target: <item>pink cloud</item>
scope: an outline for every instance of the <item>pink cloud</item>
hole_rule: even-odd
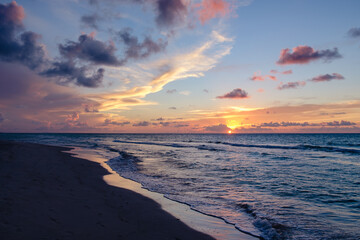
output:
[[[3,15],[2,20],[3,21],[13,24],[16,24],[21,25],[23,20],[25,16],[25,12],[23,7],[18,5],[15,0],[10,3],[4,5],[0,4],[0,14]]]
[[[284,71],[281,73],[287,75],[288,74],[292,74],[293,73],[292,70],[286,70],[288,71]]]
[[[222,17],[230,13],[230,4],[224,0],[202,0],[202,2],[197,6],[202,8],[198,11],[200,21],[203,24],[212,19],[216,17]]]
[[[281,65],[296,64],[306,64],[312,61],[322,59],[325,61],[330,61],[337,58],[341,58],[342,57],[339,53],[337,48],[332,49],[334,50],[329,49],[323,50],[316,50],[311,47],[307,46],[297,46],[292,49],[292,52],[289,48],[283,49],[281,51],[279,61],[278,59],[277,64]]]
[[[289,82],[284,84],[282,83],[279,84],[277,88],[278,90],[291,89],[295,89],[299,87],[302,87],[306,85],[306,82],[304,81],[300,81],[296,82]]]
[[[277,77],[272,75],[258,75],[258,73],[254,73],[254,74],[250,79],[250,80],[257,81],[263,81],[267,79],[274,80],[272,81],[277,81]]]
[[[264,89],[260,88],[256,91],[261,93],[264,92]]]
[[[320,75],[311,79],[311,81],[316,82],[321,82],[335,80],[341,80],[345,79],[342,75],[337,73],[332,73],[334,74],[328,74]]]
[[[277,70],[271,70],[270,72],[274,74],[282,74],[286,75],[291,74],[293,73],[291,69],[289,70],[283,71],[281,72]]]

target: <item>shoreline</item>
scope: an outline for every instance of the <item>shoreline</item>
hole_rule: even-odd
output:
[[[0,236],[9,239],[43,238],[74,239],[203,239],[215,239],[207,233],[204,234],[201,227],[193,228],[192,224],[183,223],[182,214],[195,213],[206,216],[193,210],[188,206],[168,199],[160,194],[151,192],[141,187],[139,183],[121,177],[117,173],[109,171],[103,164],[107,166],[103,158],[102,162],[93,161],[94,158],[83,158],[89,150],[84,148],[82,156],[80,150],[75,148],[59,147],[29,143],[22,143],[6,141],[0,141],[0,182],[3,187],[0,200]],[[235,239],[258,239],[236,230],[242,237]],[[149,196],[143,195],[133,190],[138,188],[148,192]],[[178,214],[169,214],[166,208],[178,209]],[[186,206],[189,210],[179,209],[179,205]],[[123,179],[133,182],[129,186],[129,182],[125,183]],[[155,201],[160,198],[166,199],[167,203],[162,200]],[[217,239],[228,239],[223,237]]]
[[[109,173],[96,163],[79,158],[72,157],[69,153],[61,152],[70,149],[29,143],[0,142],[0,184],[2,188],[0,195],[0,235],[2,239],[213,239],[212,237],[192,229],[177,219],[161,209],[159,204],[152,200],[132,191],[107,185],[101,178]]]
[[[191,206],[186,203],[177,201],[169,198],[160,193],[154,192],[142,186],[142,184],[131,179],[125,178],[120,175],[116,172],[105,162],[109,159],[102,158],[97,152],[97,150],[91,149],[86,149],[78,147],[72,147],[73,149],[67,152],[73,154],[77,157],[98,163],[109,172],[109,175],[104,175],[103,179],[107,184],[121,188],[125,188],[140,194],[153,200],[160,204],[161,208],[187,225],[196,230],[212,236],[216,239],[237,240],[255,240],[261,238],[237,228],[234,224],[228,222],[223,218],[209,214],[204,213],[195,209],[192,209]]]

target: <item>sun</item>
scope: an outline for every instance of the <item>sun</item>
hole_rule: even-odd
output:
[[[229,129],[228,134],[232,134],[232,131],[230,130]]]

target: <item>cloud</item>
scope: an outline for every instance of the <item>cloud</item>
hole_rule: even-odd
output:
[[[266,123],[262,123],[257,126],[264,127],[285,127],[302,126],[302,127],[309,126],[315,126],[313,125],[312,125],[307,122],[300,123],[298,122],[270,122]],[[319,125],[314,125],[317,126]]]
[[[334,74],[328,74],[320,75],[311,79],[310,81],[317,82],[321,82],[335,80],[341,80],[345,79],[342,75],[337,73],[332,73]]]
[[[178,108],[174,107],[169,107],[170,110],[176,110]]]
[[[59,44],[59,51],[62,57],[61,61],[54,61],[48,69],[44,70],[41,74],[44,76],[55,78],[59,84],[63,84],[74,83],[79,86],[90,87],[99,87],[102,83],[105,71],[103,67],[93,71],[94,65],[120,66],[124,65],[129,59],[140,59],[145,58],[154,53],[164,50],[167,44],[160,38],[158,42],[154,42],[150,37],[145,37],[144,41],[140,43],[136,37],[132,36],[129,28],[117,33],[126,46],[125,55],[122,59],[118,59],[115,54],[117,49],[112,42],[106,43],[95,39],[93,34],[83,34],[79,36],[78,41],[68,41],[64,44]]]
[[[91,75],[88,74],[89,70],[86,66],[78,67],[76,65],[73,61],[69,60],[70,61],[57,62],[53,62],[50,68],[42,72],[41,75],[48,77],[52,77],[56,79],[59,84],[65,85],[73,81],[76,85],[81,86],[94,88],[99,86],[102,82],[104,75],[105,70],[102,68],[100,68],[95,72]]]
[[[326,125],[331,126],[353,126],[358,125],[354,122],[353,122],[341,120],[339,123],[339,121],[327,122]]]
[[[150,125],[151,123],[147,121],[141,121],[143,122],[139,122],[132,125],[132,126],[137,127],[145,127]]]
[[[161,122],[163,121],[160,122],[158,123],[164,127],[168,126],[172,123],[170,122]]]
[[[151,55],[152,54],[164,51],[167,45],[167,41],[160,39],[156,42],[152,40],[149,36],[146,36],[143,42],[139,42],[138,38],[137,37],[132,35],[131,32],[132,31],[130,28],[126,28],[121,31],[117,33],[118,38],[120,39],[122,43],[124,43],[126,47],[125,54],[123,61],[124,62],[128,61],[130,59],[142,59],[147,57]]]
[[[175,93],[178,91],[175,89],[170,89],[172,90],[167,90],[166,93],[171,94]]]
[[[182,0],[156,0],[154,4],[155,4],[156,8],[158,14],[156,18],[156,23],[160,26],[168,26],[173,25],[179,22],[182,22],[187,14],[187,7]]]
[[[0,122],[1,124],[4,120],[4,118],[0,112]]]
[[[95,29],[98,29],[99,27],[98,25],[99,21],[103,18],[98,15],[99,14],[94,13],[94,14],[85,15],[81,17],[80,21],[87,27]]]
[[[118,59],[115,55],[116,47],[111,43],[107,44],[98,40],[94,39],[93,33],[89,35],[83,34],[79,36],[77,43],[73,41],[68,41],[64,44],[59,44],[59,51],[62,57],[61,61],[56,61],[52,62],[50,67],[40,73],[43,77],[44,76],[56,79],[57,83],[65,85],[64,84],[74,83],[79,86],[95,88],[100,86],[104,78],[105,68],[92,69],[94,65],[102,65],[117,66],[122,65],[124,61]]]
[[[132,35],[131,32],[132,31],[130,28],[126,28],[121,31],[117,33],[117,35],[121,42],[125,44],[126,48],[125,53],[125,57],[123,61],[124,62],[128,61],[130,59],[142,59],[147,57],[151,55],[152,54],[164,51],[167,45],[167,41],[160,39],[156,42],[152,40],[149,36],[146,36],[143,42],[139,42],[138,38]]]
[[[94,105],[88,104],[84,104],[84,111],[88,113],[93,112],[99,112]]]
[[[122,126],[128,125],[131,123],[128,121],[119,122],[109,119],[105,119],[104,122],[103,126],[107,126],[111,125]]]
[[[281,50],[280,57],[278,61],[277,60],[277,64],[281,65],[296,64],[304,64],[317,60],[322,59],[327,62],[341,57],[343,56],[339,53],[337,48],[332,49],[320,50],[321,51],[316,50],[311,47],[307,46],[298,46],[293,48],[291,53],[291,50],[287,48]]]
[[[272,75],[258,75],[258,73],[254,73],[254,74],[250,79],[250,80],[257,81],[263,81],[267,79],[274,80],[272,81],[277,81],[277,77]]]
[[[296,82],[280,83],[277,88],[278,90],[291,89],[295,89],[306,85],[306,82],[304,81],[298,81]]]
[[[355,38],[360,37],[360,28],[352,28],[348,31],[348,35],[351,37]]]
[[[33,131],[41,128],[45,131],[58,131],[67,124],[66,119],[74,113],[79,113],[84,111],[84,106],[87,105],[97,109],[100,105],[95,101],[80,95],[75,89],[68,87],[58,85],[38,75],[24,65],[17,63],[8,63],[0,62],[0,107],[1,111],[9,121],[4,121],[2,125],[6,131]],[[82,119],[90,118],[90,121],[95,121],[94,116],[98,113],[88,113]],[[78,125],[77,128],[85,128],[85,125],[81,126]]]
[[[66,121],[72,122],[75,121],[79,120],[79,114],[76,112],[73,113],[69,115],[67,115],[67,117]]]
[[[209,93],[209,90],[205,89],[203,89],[203,92],[208,93]]]
[[[239,88],[233,90],[232,91],[221,96],[219,96],[216,98],[223,99],[238,99],[249,98],[248,93],[246,91]]]
[[[224,56],[230,53],[231,47],[228,41],[223,41],[218,37],[219,33],[215,34],[213,32],[208,41],[204,42],[201,46],[184,53],[156,61],[146,65],[144,64],[140,67],[126,68],[122,68],[120,73],[123,75],[127,68],[130,75],[135,74],[136,77],[140,76],[143,85],[139,86],[135,86],[127,90],[104,94],[92,94],[88,96],[103,103],[102,104],[100,111],[104,111],[114,109],[122,109],[127,108],[128,104],[122,103],[121,99],[130,98],[128,97],[139,99],[138,105],[143,105],[156,104],[141,99],[151,93],[155,93],[160,91],[169,83],[181,79],[189,78],[191,77],[196,78],[204,76],[204,73],[214,67],[217,62]],[[155,74],[151,73],[155,68],[161,73]],[[144,84],[147,80],[148,84]]]
[[[274,74],[279,74],[288,75],[293,73],[291,69],[290,70],[282,71],[283,72],[276,70],[271,70],[270,72]]]
[[[253,126],[262,127],[269,127],[273,128],[282,127],[296,127],[294,126],[305,127],[324,126],[338,127],[347,126],[353,126],[358,125],[354,122],[341,120],[342,121],[338,121],[324,122],[319,123],[299,122],[273,122],[263,123]]]
[[[185,21],[188,14],[188,5],[189,1],[185,0],[126,0],[87,0],[91,5],[95,5],[98,7],[104,3],[107,5],[111,4],[115,6],[124,3],[132,3],[145,5],[150,4],[155,13],[155,21],[158,26],[163,27],[169,27],[180,23]]]
[[[8,4],[0,4],[0,60],[8,62],[18,62],[23,64],[31,69],[35,69],[39,67],[46,62],[46,50],[43,44],[38,43],[39,38],[40,40],[40,35],[30,31],[23,31],[24,29],[22,22],[25,16],[25,13],[23,7],[18,5],[15,1]]]
[[[216,17],[222,17],[228,15],[230,12],[230,5],[227,1],[223,0],[202,0],[202,2],[196,6],[201,8],[198,10],[199,18],[202,24],[204,24],[208,21]]]
[[[77,42],[72,41],[68,41],[64,44],[59,44],[59,51],[61,55],[67,59],[78,59],[86,61],[90,63],[97,64],[105,65],[114,66],[122,65],[123,62],[118,59],[115,55],[116,48],[113,43],[107,44],[95,39],[93,35],[82,34],[79,37]]]
[[[224,124],[221,124],[217,125],[207,126],[203,129],[206,131],[215,132],[229,132],[227,131],[232,130],[228,127],[226,127],[228,126]]]

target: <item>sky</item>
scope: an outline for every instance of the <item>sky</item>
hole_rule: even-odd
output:
[[[354,0],[191,0],[22,0],[16,1],[0,0],[0,132],[61,132],[98,133],[226,133],[230,131],[234,133],[360,133],[360,1]]]

